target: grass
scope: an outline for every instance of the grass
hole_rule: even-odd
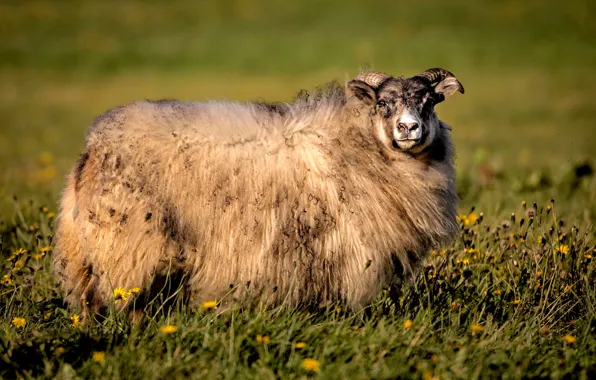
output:
[[[596,109],[593,37],[596,33],[596,11],[591,2],[581,1],[456,1],[352,2],[202,1],[141,2],[128,0],[115,2],[8,2],[0,5],[0,33],[11,37],[0,40],[0,277],[0,375],[4,377],[196,377],[259,378],[317,376],[335,378],[590,378],[596,376],[596,304],[593,224],[596,219],[596,180],[593,175]],[[455,244],[433,253],[417,281],[407,286],[399,305],[391,305],[382,293],[366,313],[349,313],[332,307],[314,315],[301,310],[187,310],[180,302],[169,312],[152,304],[144,321],[134,326],[113,308],[103,320],[73,327],[73,311],[66,309],[50,269],[54,214],[64,178],[82,148],[85,130],[95,115],[120,104],[143,98],[290,100],[297,91],[334,79],[345,80],[367,65],[396,74],[410,75],[437,65],[453,71],[466,87],[466,95],[454,97],[437,108],[441,119],[452,125],[457,152],[458,189],[461,199],[461,232]],[[176,326],[174,333],[162,333],[162,326]]]

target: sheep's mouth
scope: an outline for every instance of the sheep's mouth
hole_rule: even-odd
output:
[[[421,139],[392,139],[392,145],[394,149],[404,150],[408,150],[411,149],[420,143]]]

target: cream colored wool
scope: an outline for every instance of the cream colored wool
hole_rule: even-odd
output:
[[[256,103],[143,101],[113,109],[98,117],[88,131],[85,149],[71,173],[61,201],[53,264],[71,306],[98,310],[113,301],[113,289],[140,287],[147,298],[160,280],[173,273],[185,275],[184,289],[192,306],[231,295],[248,301],[257,297],[270,304],[318,305],[341,300],[356,309],[366,306],[384,288],[389,288],[412,276],[430,249],[452,240],[457,230],[452,144],[449,133],[432,112],[426,126],[431,132],[430,150],[414,153],[394,149],[389,153],[378,137],[376,113],[349,90],[333,86],[315,96],[276,106]],[[434,145],[443,149],[443,156],[431,153]]]

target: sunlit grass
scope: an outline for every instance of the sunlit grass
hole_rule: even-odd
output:
[[[596,320],[595,263],[596,179],[593,175],[596,109],[596,50],[592,48],[596,29],[593,7],[586,1],[503,1],[495,2],[449,1],[360,2],[204,1],[178,1],[58,2],[41,0],[0,4],[0,44],[0,377],[162,378],[166,377],[289,378],[316,376],[331,378],[362,378],[593,377],[596,372]],[[118,307],[126,299],[135,302],[137,289],[114,289],[114,301],[104,316],[96,316],[85,323],[78,310],[67,310],[50,269],[56,203],[66,176],[83,147],[85,131],[95,117],[110,108],[140,99],[291,100],[299,89],[311,89],[333,79],[342,82],[367,67],[410,76],[436,65],[454,71],[467,90],[437,107],[440,118],[452,126],[456,146],[457,188],[462,199],[458,241],[433,252],[416,282],[408,285],[396,306],[382,293],[368,311],[354,314],[337,304],[312,315],[303,310],[219,308],[219,300],[210,300],[193,312],[179,299],[171,309],[161,308],[159,298],[148,305],[135,325]]]

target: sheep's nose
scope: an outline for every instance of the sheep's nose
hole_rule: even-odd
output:
[[[416,122],[412,122],[408,123],[399,122],[398,125],[399,130],[404,131],[412,131],[416,130],[419,126],[420,125]]]

